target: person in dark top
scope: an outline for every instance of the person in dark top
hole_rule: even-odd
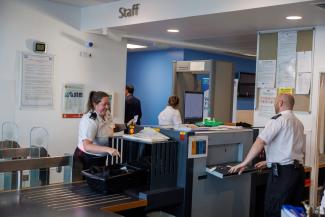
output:
[[[125,123],[127,123],[134,118],[134,116],[138,115],[138,120],[137,118],[136,124],[139,125],[141,124],[140,120],[142,116],[141,108],[141,104],[139,99],[134,96],[133,97],[134,89],[133,85],[126,85],[125,92],[125,97],[126,95],[125,102],[125,120],[124,118]]]

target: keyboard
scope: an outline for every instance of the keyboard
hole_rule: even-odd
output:
[[[220,178],[225,178],[223,177],[238,175],[238,171],[234,173],[230,173],[229,170],[231,167],[236,165],[240,163],[241,162],[231,162],[229,163],[219,164],[215,165],[211,165],[207,167],[206,168],[206,172],[210,173],[211,174]],[[242,173],[252,172],[258,170],[253,166],[248,166]]]

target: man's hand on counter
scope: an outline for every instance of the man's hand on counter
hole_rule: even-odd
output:
[[[229,173],[236,173],[238,170],[238,174],[240,174],[245,170],[246,166],[247,165],[243,162],[239,164],[234,166],[229,169]]]

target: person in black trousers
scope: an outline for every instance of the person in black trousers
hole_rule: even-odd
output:
[[[105,166],[107,155],[114,156],[120,156],[119,150],[109,147],[109,140],[113,135],[116,125],[113,123],[112,118],[108,109],[109,107],[109,96],[107,93],[100,91],[90,91],[87,107],[87,112],[83,116],[80,121],[79,127],[78,144],[74,153],[73,174],[73,181],[77,181],[82,179],[81,174],[81,170],[89,169],[92,166]]]
[[[264,211],[265,217],[281,217],[281,207],[285,204],[297,206],[300,206],[303,199],[304,181],[304,170],[303,163],[305,146],[304,133],[304,129],[303,125],[297,117],[293,114],[294,98],[291,94],[280,94],[275,101],[275,110],[277,114],[268,121],[263,131],[258,136],[252,147],[243,162],[229,169],[231,173],[239,171],[240,174],[250,162],[265,148],[266,156],[266,161],[257,163],[257,167],[267,166],[272,169],[268,179],[265,196]]]

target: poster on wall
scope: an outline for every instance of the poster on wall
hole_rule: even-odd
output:
[[[39,54],[33,54],[22,52],[22,62],[21,85],[20,106],[22,109],[27,108],[53,108],[53,69],[54,61],[53,56],[49,55]]]
[[[282,87],[290,87],[294,88],[295,86],[296,70],[296,57],[297,35],[297,31],[287,31],[283,32],[278,32],[278,37],[277,62],[276,85],[277,88]]]
[[[267,88],[262,88],[260,89],[259,100],[259,104],[258,108],[259,112],[259,115],[262,116],[270,118],[275,115],[275,111],[274,106],[275,99],[277,95],[277,90],[278,89],[274,88],[265,89]]]
[[[262,88],[274,88],[275,81],[276,67],[276,60],[258,60],[257,65],[257,87]]]
[[[305,95],[310,94],[311,83],[312,75],[312,52],[310,51],[305,51],[301,52],[297,52],[297,70],[296,89],[296,94],[303,94]]]
[[[286,87],[281,87],[283,88],[278,88],[278,95],[281,94],[291,94],[292,96],[293,92],[293,88],[289,87],[288,88]]]
[[[63,85],[62,98],[62,117],[65,118],[81,118],[84,112],[84,89],[85,89],[83,84],[65,84]]]
[[[309,94],[310,92],[311,84],[311,80],[312,76],[311,72],[298,72],[297,74],[296,89],[295,93],[298,94]]]
[[[311,74],[312,68],[312,52],[310,51],[303,51],[301,52],[297,52],[297,72],[310,72]]]

